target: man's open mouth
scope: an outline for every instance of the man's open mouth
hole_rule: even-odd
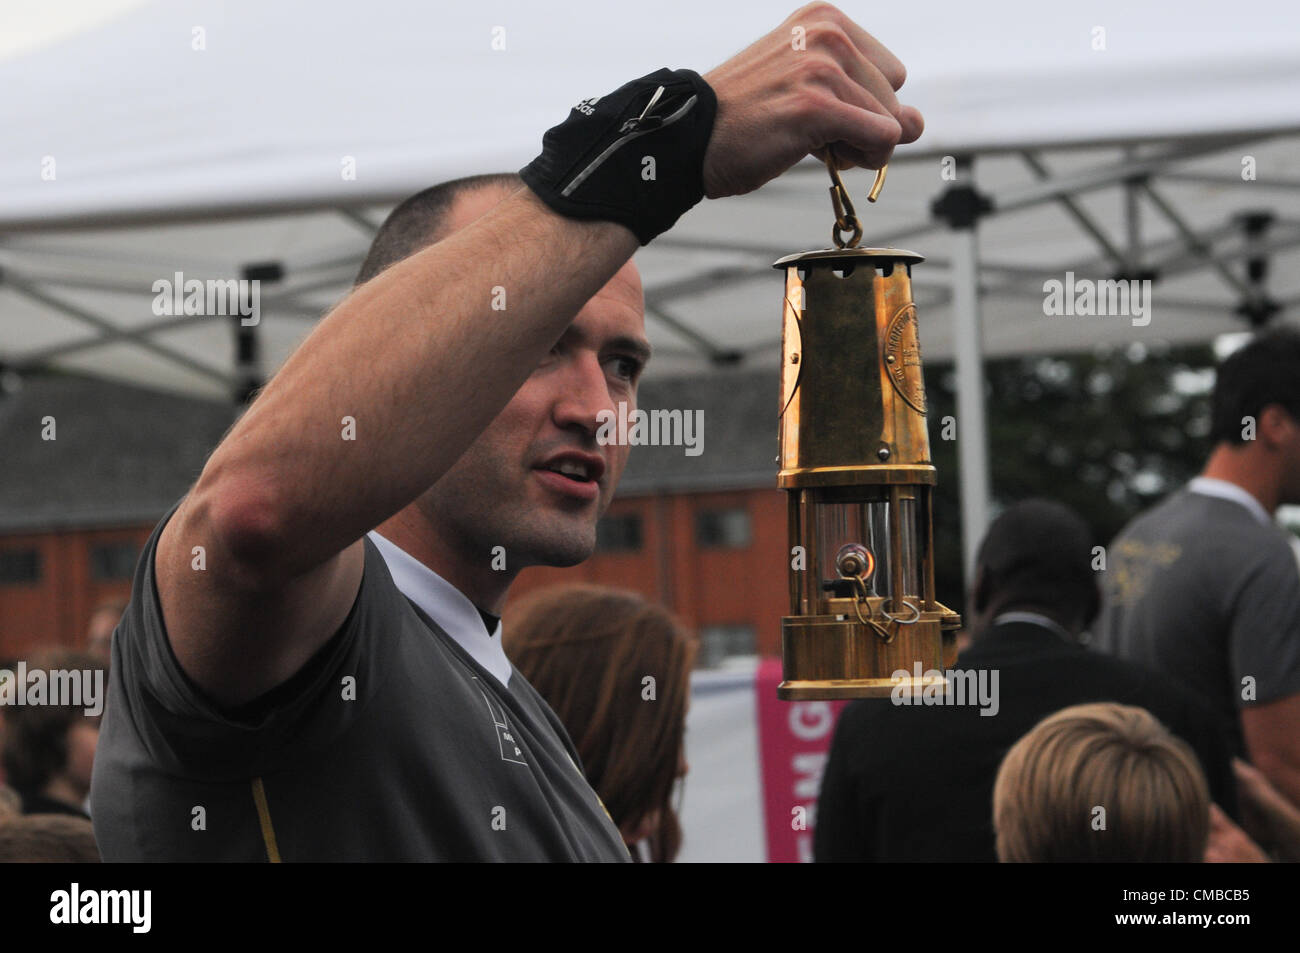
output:
[[[596,499],[600,494],[599,483],[606,467],[602,457],[573,451],[557,454],[534,468],[544,484],[552,490],[563,495],[586,500]]]
[[[593,482],[588,465],[570,460],[566,460],[561,462],[541,468],[559,474],[575,481],[584,483]]]

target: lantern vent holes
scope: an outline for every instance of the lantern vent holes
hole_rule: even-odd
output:
[[[863,263],[850,261],[841,263],[831,269],[831,273],[837,278],[844,279],[854,274],[856,270],[861,269],[884,278],[889,278],[893,273],[897,263],[893,260],[880,260],[870,263]],[[801,281],[806,279],[806,269],[800,268],[799,273]],[[911,276],[910,265],[906,265],[909,277]]]

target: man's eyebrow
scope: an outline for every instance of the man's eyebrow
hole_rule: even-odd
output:
[[[606,346],[606,350],[617,350],[629,352],[643,364],[648,362],[652,353],[652,348],[648,342],[638,338],[626,336],[619,336],[609,341]]]

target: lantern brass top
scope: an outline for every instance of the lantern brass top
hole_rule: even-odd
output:
[[[910,265],[924,261],[924,256],[910,250],[895,248],[871,248],[854,247],[850,248],[840,248],[822,249],[789,255],[774,262],[773,267],[778,269],[785,268],[802,261],[825,260],[854,260],[866,258],[881,260],[902,261]]]

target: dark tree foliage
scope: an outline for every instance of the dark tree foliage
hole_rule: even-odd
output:
[[[1170,348],[1166,345],[1138,345],[1067,357],[1031,356],[987,362],[985,389],[994,516],[1000,507],[1033,496],[1051,498],[1072,506],[1088,521],[1098,544],[1107,544],[1129,519],[1198,473],[1207,455],[1214,359],[1211,346]],[[936,579],[940,600],[955,608],[965,603],[960,536],[959,469],[956,440],[943,440],[944,417],[954,417],[957,441],[963,436],[955,408],[956,373],[950,365],[926,365],[926,380],[932,455],[940,476],[935,501]]]

